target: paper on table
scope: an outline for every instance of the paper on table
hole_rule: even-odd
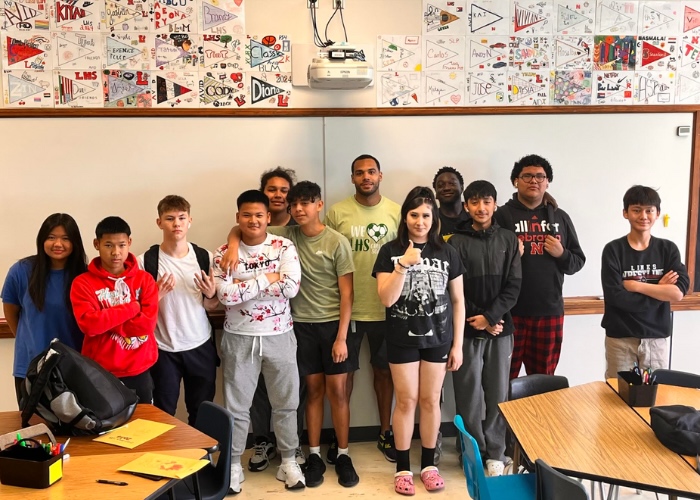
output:
[[[143,419],[136,419],[123,426],[116,429],[94,439],[94,441],[106,443],[130,449],[132,449],[162,434],[175,427],[174,425],[166,424]]]
[[[138,458],[118,468],[119,471],[135,472],[171,478],[182,479],[194,473],[210,463],[208,460],[200,460],[160,454],[152,453],[146,453]]]

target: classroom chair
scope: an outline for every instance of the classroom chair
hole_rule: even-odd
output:
[[[480,452],[476,441],[466,430],[461,415],[455,415],[454,423],[460,434],[460,441],[462,452],[462,464],[466,478],[468,492],[473,500],[536,500],[536,474],[525,474],[507,475],[492,477],[486,477]]]
[[[537,478],[537,500],[589,500],[586,490],[581,483],[557,471],[548,465],[542,459],[537,459],[535,463]]]
[[[218,449],[209,450],[209,458],[212,463],[196,473],[197,479],[202,500],[220,500],[226,497],[230,484],[230,474],[231,456],[230,452],[232,441],[233,417],[227,410],[212,402],[203,402],[199,408],[194,428],[218,441]],[[194,481],[192,477],[188,477],[175,485],[171,490],[177,500],[196,499]],[[217,450],[221,451],[215,464],[213,463],[211,454]]]
[[[658,369],[653,371],[653,376],[655,379],[656,383],[691,388],[700,389],[700,375],[692,373],[667,369]]]

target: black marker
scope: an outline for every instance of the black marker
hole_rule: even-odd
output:
[[[119,486],[126,486],[129,484],[128,483],[121,481],[115,481],[102,479],[98,479],[96,483],[105,484],[109,484]]]

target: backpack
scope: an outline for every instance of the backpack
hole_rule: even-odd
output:
[[[26,377],[20,388],[21,392],[20,410],[22,411],[22,427],[27,427],[31,416],[35,413],[45,420],[57,435],[94,435],[120,426],[127,422],[134,413],[138,400],[136,394],[125,386],[118,378],[91,359],[87,358],[58,340],[54,339],[47,350],[34,358],[30,363]]]
[[[150,274],[151,274],[155,281],[158,282],[158,260],[160,245],[155,244],[151,246],[144,254],[144,270]],[[208,274],[210,269],[209,253],[204,249],[192,243],[191,244],[195,253],[196,259],[202,271]]]

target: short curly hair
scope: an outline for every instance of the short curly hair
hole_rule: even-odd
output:
[[[463,177],[460,172],[453,168],[454,167],[444,166],[438,170],[434,177],[432,185],[433,189],[436,189],[436,183],[439,176],[445,173],[451,173],[455,175],[458,179],[461,187],[464,187],[464,181]]]
[[[553,182],[553,171],[549,162],[544,158],[538,155],[532,154],[523,157],[515,163],[511,172],[510,179],[513,184],[524,168],[529,167],[538,166],[543,168],[549,182]]]

